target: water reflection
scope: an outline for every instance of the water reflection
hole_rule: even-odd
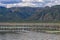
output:
[[[60,40],[60,35],[52,34],[41,33],[33,32],[29,31],[31,32],[25,32],[13,33],[0,33],[0,40]]]

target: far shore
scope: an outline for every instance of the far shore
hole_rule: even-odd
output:
[[[55,25],[60,26],[60,23],[0,23],[0,25]]]

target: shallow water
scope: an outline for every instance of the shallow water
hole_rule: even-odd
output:
[[[33,32],[29,31],[31,32],[25,32],[13,33],[6,33],[0,34],[0,40],[60,40],[60,35],[53,34],[41,33]]]

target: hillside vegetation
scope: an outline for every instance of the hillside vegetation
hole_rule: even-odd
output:
[[[9,8],[1,7],[0,5],[0,22],[60,22],[60,5],[54,5],[56,6],[48,7],[49,6],[43,7],[15,7]]]

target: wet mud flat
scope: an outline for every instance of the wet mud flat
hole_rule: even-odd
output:
[[[50,34],[38,32],[34,32],[30,31],[29,32],[25,32],[13,33],[0,33],[0,40],[60,40],[60,35],[56,34]]]

